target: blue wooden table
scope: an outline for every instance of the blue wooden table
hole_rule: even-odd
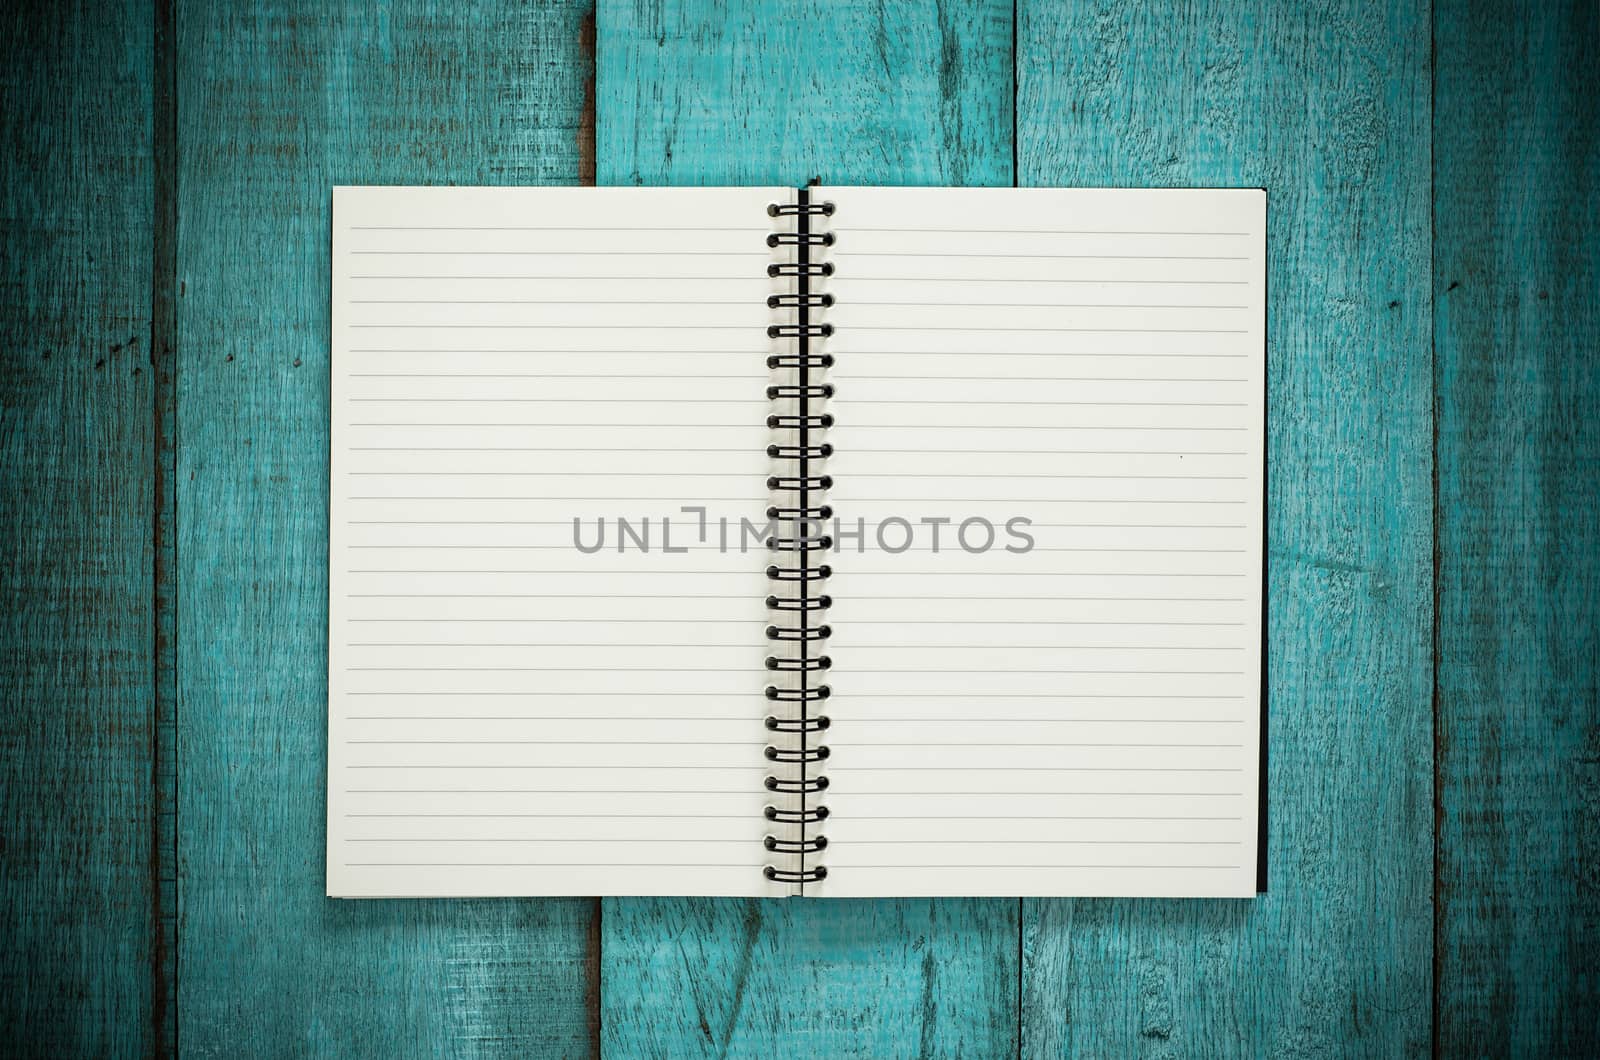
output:
[[[3,19],[3,408],[4,760],[0,767],[0,1041],[37,1055],[356,1056],[1097,1056],[1580,1055],[1600,1049],[1600,12],[1595,0],[1181,0],[692,3],[687,0],[410,0],[378,9],[343,0],[81,2],[8,6]],[[330,186],[339,183],[798,183],[815,175],[833,184],[1264,185],[1270,189],[1270,893],[1254,902],[1041,900],[755,901],[662,899],[333,902],[323,897]]]

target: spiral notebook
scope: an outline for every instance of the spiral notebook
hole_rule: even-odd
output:
[[[841,188],[346,188],[333,193],[331,474],[327,888],[335,896],[700,895],[757,896],[1249,896],[1264,878],[1265,193],[1261,191]]]

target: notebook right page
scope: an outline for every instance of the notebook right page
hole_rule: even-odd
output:
[[[832,580],[827,880],[807,892],[823,895],[1247,896],[1256,893],[1262,702],[1266,196],[1262,190],[1075,190],[819,188],[817,198],[834,201],[829,352],[834,356],[829,502],[838,521]]]

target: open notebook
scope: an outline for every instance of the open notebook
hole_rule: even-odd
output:
[[[1260,865],[1263,631],[1265,194],[1259,190],[336,188],[333,205],[328,892],[340,896],[594,895],[1253,895]]]

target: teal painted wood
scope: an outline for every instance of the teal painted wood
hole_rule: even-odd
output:
[[[1009,1057],[1016,1053],[1018,963],[1016,900],[651,899],[605,899],[602,923],[602,1052],[606,1057]]]
[[[1428,13],[1418,0],[1244,9],[1216,2],[1158,12],[1120,0],[1022,6],[1020,178],[1036,184],[1266,183],[1273,190],[1273,894],[1254,903],[1027,902],[1020,1002],[1016,903],[611,901],[604,904],[605,1044],[615,1055],[1009,1053],[1021,1041],[1028,1055],[1415,1053],[1427,1049],[1433,984],[1440,1053],[1580,1055],[1596,1037],[1595,783],[1597,486],[1595,108],[1582,79],[1597,67],[1595,5],[1437,0],[1433,139],[1428,128]],[[335,181],[571,182],[593,172],[581,4],[468,11],[419,2],[377,13],[276,0],[261,5],[179,5],[180,270],[166,293],[151,132],[165,119],[148,3],[7,10],[0,124],[8,152],[0,294],[4,626],[0,1035],[54,1055],[137,1055],[158,1048],[159,928],[152,845],[157,563],[161,389],[152,379],[151,304],[176,296],[181,361],[177,597],[181,676],[182,1046],[199,1055],[583,1054],[595,1048],[601,941],[591,902],[331,902],[322,898],[327,189]],[[1011,66],[1006,9],[927,13],[892,4],[755,6],[703,15],[647,0],[602,9],[601,176],[609,182],[1010,182]],[[1429,518],[1438,517],[1438,951],[1430,947]],[[1438,494],[1429,487],[1431,383],[1438,388]],[[1426,253],[1431,142],[1435,274]],[[1437,300],[1436,365],[1428,360],[1429,295]]]
[[[592,1051],[593,901],[335,901],[324,898],[330,193],[334,183],[573,183],[579,176],[587,63],[582,40],[588,9],[581,3],[459,5],[421,1],[387,7],[274,0],[262,3],[178,4],[178,171],[179,526],[180,1046],[191,1056],[396,1056],[585,1055]]]
[[[1600,1039],[1600,887],[1600,524],[1600,196],[1600,107],[1594,91],[1600,66],[1600,7],[1586,0],[1528,3],[1439,0],[1436,14],[1435,263],[1438,430],[1439,1042],[1442,1055],[1592,1056]]]
[[[1269,190],[1269,511],[1270,893],[1250,902],[1029,900],[1024,907],[1023,1055],[1156,1056],[1416,1055],[1429,1049],[1431,964],[1431,387],[1429,251],[1429,7],[1421,0],[1146,5],[1128,0],[1056,4],[1024,1],[1019,29],[1019,176],[1025,185],[1265,185]]]
[[[0,629],[0,848],[0,1040],[35,1056],[137,1056],[150,1049],[153,902],[151,865],[152,577],[153,442],[150,301],[152,257],[151,70],[153,16],[148,2],[11,6],[0,17],[0,136],[6,167],[0,186],[0,346],[5,350],[0,385]]]
[[[799,184],[818,176],[826,183],[884,183],[910,185],[1011,185],[1012,175],[1012,6],[999,0],[929,7],[879,0],[851,2],[762,0],[708,4],[679,0],[601,0],[597,8],[597,157],[599,184]]]
[[[597,168],[602,184],[796,184],[817,175],[833,183],[1011,184],[1011,6],[1007,1],[938,9],[891,3],[711,4],[609,0],[597,9]],[[1017,903],[1013,901],[876,901],[607,899],[602,918],[602,1039],[607,1056],[1011,1056],[1017,1028]]]

